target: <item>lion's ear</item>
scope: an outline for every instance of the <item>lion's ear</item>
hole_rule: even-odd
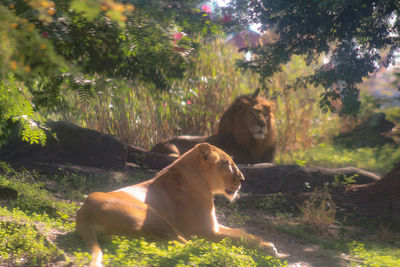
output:
[[[199,151],[201,159],[207,162],[215,162],[216,160],[215,154],[211,148],[211,146],[207,143],[201,143],[197,145],[196,144],[196,149]]]

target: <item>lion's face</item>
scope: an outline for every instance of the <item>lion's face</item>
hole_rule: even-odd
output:
[[[268,131],[268,125],[270,125],[271,111],[270,107],[261,103],[259,103],[250,107],[249,107],[244,115],[244,120],[247,124],[249,130],[252,136],[256,139],[262,140],[263,139],[269,134]]]
[[[208,183],[210,184],[213,194],[221,194],[225,195],[228,199],[232,201],[235,199],[243,181],[244,181],[244,177],[230,156],[220,149],[214,146],[210,145],[206,143],[203,143],[196,146],[201,152],[206,165],[205,167],[206,175],[204,175],[205,179],[208,179]]]
[[[220,121],[218,133],[222,135],[226,135],[233,134],[235,141],[241,144],[249,143],[247,142],[253,138],[257,140],[265,140],[274,138],[275,121],[273,111],[274,107],[274,103],[267,100],[263,97],[254,97],[245,95],[236,99],[223,115]]]

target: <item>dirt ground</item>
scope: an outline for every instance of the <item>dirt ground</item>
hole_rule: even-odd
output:
[[[273,243],[278,251],[280,258],[286,260],[291,267],[338,267],[349,266],[349,257],[343,253],[333,250],[326,249],[299,238],[277,231],[271,228],[267,229],[261,225],[255,225],[257,224],[249,226],[245,225],[243,227],[247,231],[261,237],[265,240]],[[259,219],[271,220],[271,217],[260,212],[252,211],[246,215]]]

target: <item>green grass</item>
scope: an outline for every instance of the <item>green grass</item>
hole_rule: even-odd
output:
[[[377,267],[385,266],[390,267],[400,266],[400,249],[387,248],[383,248],[375,245],[371,245],[369,246],[359,242],[353,242],[351,246],[350,254],[352,258],[351,262],[351,266],[360,266],[360,263],[362,263],[362,266]]]
[[[226,239],[219,242],[211,242],[203,239],[195,238],[184,244],[176,241],[164,242],[150,242],[143,238],[135,239],[128,239],[121,237],[113,237],[111,242],[104,246],[104,264],[107,266],[200,266],[224,266],[228,267],[233,266],[287,266],[287,262],[276,259],[270,256],[267,256],[257,250],[248,248],[247,244],[238,244]],[[76,252],[75,257],[80,262],[74,261],[80,266],[87,264],[88,256],[87,252]]]
[[[32,214],[28,215],[22,211],[16,208],[10,211],[6,208],[0,207],[0,266],[18,266],[22,265],[29,266],[43,266],[47,264],[58,257],[64,254],[57,247],[48,237],[54,229],[51,227],[60,226],[59,224],[55,223],[48,217],[44,215]]]
[[[75,213],[78,206],[74,203],[70,203],[67,201],[55,198],[49,191],[44,188],[44,184],[40,183],[37,178],[37,174],[34,172],[24,171],[18,172],[8,168],[3,168],[6,172],[0,175],[0,186],[1,186],[16,190],[18,193],[18,198],[15,200],[8,203],[8,208],[13,209],[15,208],[29,215],[44,215],[55,219],[53,223],[58,223],[61,227],[66,229],[72,227],[73,220],[71,218]]]

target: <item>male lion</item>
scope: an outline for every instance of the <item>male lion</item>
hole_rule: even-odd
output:
[[[251,243],[257,245],[270,254],[276,255],[276,249],[272,243],[266,242],[259,237],[247,233],[239,229],[228,228],[217,223],[213,195],[221,193],[233,202],[244,178],[232,159],[224,152],[216,147],[203,142],[187,152],[173,163],[156,174],[154,178],[144,182],[107,193],[97,192],[90,194],[77,214],[77,230],[86,244],[90,247],[92,254],[90,266],[101,266],[102,254],[97,238],[98,234],[135,236],[140,235],[151,235],[159,237],[184,241],[194,235],[218,241],[226,237],[236,239],[245,238]]]
[[[217,134],[210,136],[180,136],[169,139],[155,145],[150,151],[166,154],[174,157],[178,157],[198,143],[207,142],[220,148],[230,155],[236,163],[242,163],[251,164],[265,162],[273,162],[276,145],[276,135],[275,118],[273,112],[275,106],[273,102],[268,101],[263,97],[258,96],[259,89],[252,95],[244,95],[237,98],[227,109],[223,114],[220,120]]]

